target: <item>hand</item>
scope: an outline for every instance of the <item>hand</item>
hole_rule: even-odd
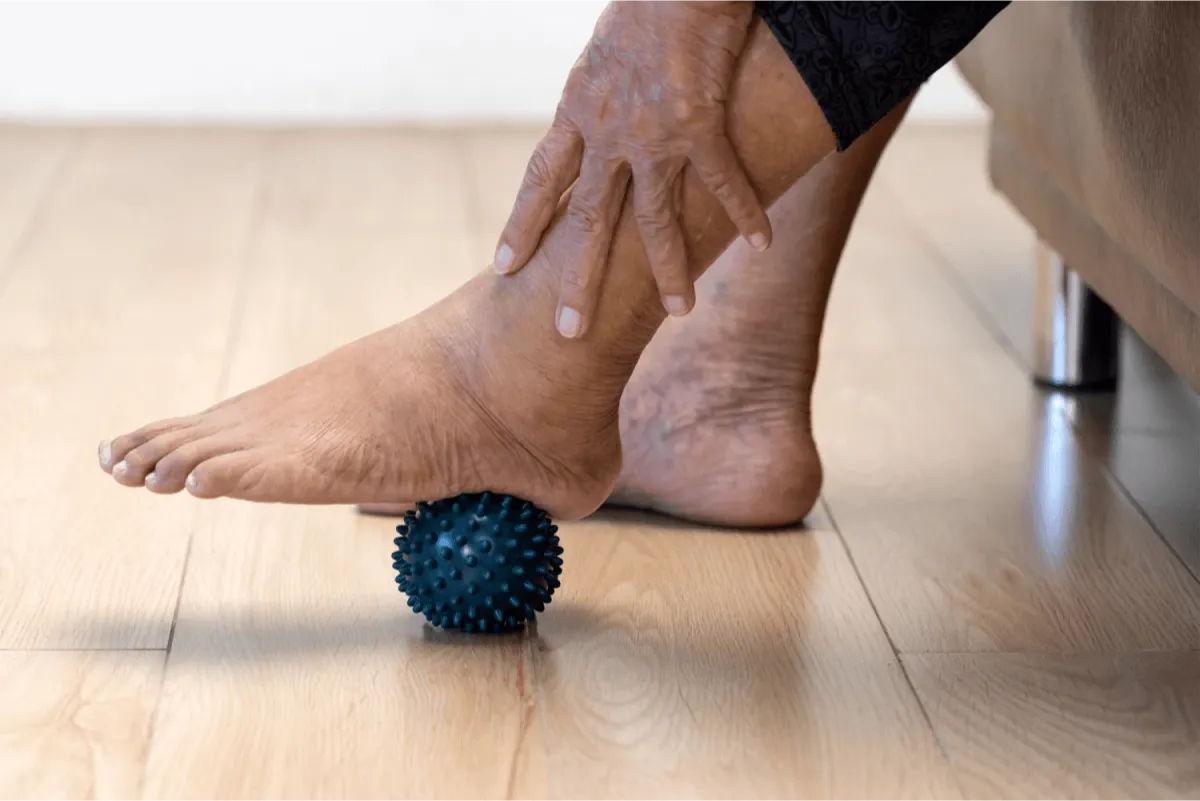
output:
[[[571,189],[565,220],[572,234],[573,248],[566,253],[556,324],[561,335],[570,338],[583,336],[595,308],[613,234],[631,181],[635,216],[664,307],[672,315],[687,314],[695,299],[679,217],[682,172],[688,162],[720,202],[742,235],[754,248],[765,250],[771,238],[770,223],[725,133],[725,104],[736,64],[745,43],[754,10],[751,2],[613,2],[605,10],[586,49],[570,72],[554,122],[532,155],[510,217],[497,248],[493,267],[504,275],[516,272],[532,257],[566,190]]]

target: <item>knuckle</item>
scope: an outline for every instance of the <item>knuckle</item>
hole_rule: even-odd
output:
[[[727,165],[720,165],[709,169],[705,177],[705,183],[713,193],[722,198],[728,197],[734,194],[735,186],[735,179],[733,171]]]
[[[577,268],[573,268],[565,271],[562,276],[561,283],[561,288],[564,293],[583,293],[587,288],[589,283],[588,279],[588,275],[585,270]]]
[[[554,177],[550,162],[543,147],[539,147],[531,154],[527,166],[525,180],[526,188],[539,191],[547,189],[552,185]]]
[[[679,99],[670,104],[670,117],[675,126],[686,128],[696,128],[710,119],[712,115],[711,109],[704,105]]]
[[[124,460],[129,468],[135,471],[141,471],[152,466],[152,457],[149,448],[139,447],[125,456]]]
[[[660,289],[669,294],[686,294],[690,287],[684,265],[672,260],[667,260],[656,264],[654,271],[656,282]]]
[[[662,210],[644,210],[635,212],[635,220],[644,236],[656,239],[664,239],[673,233],[674,223]]]
[[[156,472],[160,479],[172,480],[179,478],[184,464],[184,457],[180,452],[176,451],[166,456],[157,463]]]
[[[574,229],[583,235],[590,236],[599,235],[606,227],[606,221],[597,206],[589,202],[580,202],[571,211],[569,218]]]

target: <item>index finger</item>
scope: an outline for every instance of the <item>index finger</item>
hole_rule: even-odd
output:
[[[523,267],[535,251],[564,193],[578,175],[583,151],[583,140],[574,126],[557,119],[531,155],[510,216],[501,235],[493,261],[494,270],[503,274],[515,273]]]

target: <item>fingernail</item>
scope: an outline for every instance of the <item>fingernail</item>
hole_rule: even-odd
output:
[[[508,274],[512,267],[513,257],[513,250],[506,244],[501,244],[496,252],[493,263],[493,269],[500,274]]]
[[[111,441],[105,440],[99,445],[99,458],[102,466],[109,467],[112,461],[112,450]]]
[[[766,250],[768,246],[768,241],[766,236],[759,232],[757,232],[750,235],[749,242],[755,249],[761,252]]]
[[[687,314],[689,310],[687,298],[681,296],[666,296],[663,300],[666,309],[671,316],[683,316]]]
[[[124,474],[128,468],[127,463],[124,459],[115,465],[112,469],[113,475]]]
[[[578,336],[581,330],[582,320],[580,313],[576,310],[565,306],[560,308],[557,319],[557,328],[560,334],[567,338],[574,338]]]

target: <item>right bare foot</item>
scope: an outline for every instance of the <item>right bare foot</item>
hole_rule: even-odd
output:
[[[620,421],[625,464],[611,503],[650,509],[699,522],[738,527],[772,527],[801,522],[818,500],[824,473],[811,428],[811,396],[817,370],[822,327],[834,275],[861,200],[880,156],[906,111],[905,102],[846,152],[830,155],[787,192],[769,210],[775,239],[767,253],[757,253],[739,240],[733,244],[697,283],[697,307],[688,317],[667,319],[646,349],[622,397]]]
[[[811,429],[809,403],[816,362],[783,351],[769,338],[757,340],[729,324],[728,314],[714,307],[713,292],[732,288],[710,272],[697,285],[698,307],[686,318],[669,320],[643,356],[622,400],[620,422],[625,464],[610,504],[642,508],[702,523],[733,527],[773,527],[801,522],[814,506],[821,490],[822,467]],[[810,318],[819,331],[820,312]],[[735,284],[745,279],[745,275],[726,279]]]

